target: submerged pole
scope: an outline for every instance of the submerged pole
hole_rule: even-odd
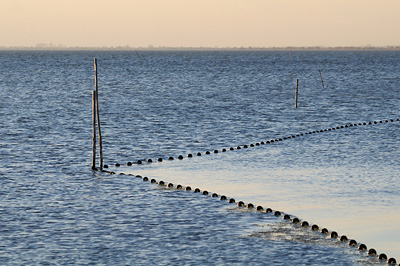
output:
[[[297,79],[296,83],[295,98],[295,108],[297,108],[298,96],[298,88],[299,80]]]
[[[97,127],[99,142],[99,168],[101,172],[103,169],[103,162],[102,145],[102,141],[100,123],[99,107],[98,96],[98,84],[97,65],[97,60],[98,59],[94,58],[94,62],[95,78],[95,91],[96,109]]]
[[[92,144],[92,160],[91,169],[94,170],[95,170],[96,166],[96,93],[93,89],[92,94],[92,125],[93,129]]]

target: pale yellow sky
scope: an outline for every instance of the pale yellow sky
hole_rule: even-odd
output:
[[[360,46],[371,45],[375,46],[400,45],[400,0],[187,0],[8,0],[0,0],[0,46],[34,46],[40,43],[50,43],[71,46],[121,46],[128,45],[134,47],[160,46],[193,47],[241,47],[308,46]]]

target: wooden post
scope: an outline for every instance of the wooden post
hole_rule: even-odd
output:
[[[142,58],[141,57],[137,51],[136,49],[135,52],[140,61],[141,62],[142,62]]]
[[[102,145],[102,141],[100,123],[99,107],[98,94],[98,86],[97,67],[97,60],[98,59],[94,58],[94,62],[95,78],[95,93],[96,107],[97,123],[97,127],[99,143],[99,170],[102,171],[103,169],[103,162]]]
[[[295,99],[295,108],[297,108],[298,96],[298,87],[299,81],[297,78],[296,84]]]
[[[320,75],[321,81],[323,87],[324,89],[324,84],[321,72],[322,71],[318,70]]]
[[[94,91],[92,91],[92,121],[93,127],[92,146],[92,160],[91,169],[94,170],[95,170],[96,166],[96,92]]]

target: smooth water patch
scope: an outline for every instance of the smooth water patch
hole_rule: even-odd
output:
[[[142,165],[121,169],[121,171],[130,171],[153,178],[176,184],[188,185],[220,194],[226,195],[245,202],[261,205],[285,212],[338,232],[376,249],[393,257],[400,257],[400,229],[397,222],[399,218],[398,205],[400,198],[398,180],[400,170],[392,159],[393,153],[390,148],[380,149],[386,145],[395,145],[395,139],[387,137],[387,133],[398,129],[398,122],[380,126],[380,134],[373,134],[374,142],[366,140],[371,136],[369,132],[378,128],[367,128],[351,129],[354,134],[342,134],[338,132],[321,133],[318,137],[311,136],[240,150],[236,150],[173,161]],[[364,149],[373,149],[375,154],[379,154],[379,158],[369,156]],[[368,141],[368,146],[362,146],[364,141]],[[341,141],[333,141],[340,135]],[[364,151],[356,150],[352,147],[358,147]]]

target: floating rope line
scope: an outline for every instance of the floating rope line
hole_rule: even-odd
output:
[[[356,248],[361,252],[365,252],[368,256],[375,257],[382,262],[386,261],[389,265],[395,265],[397,262],[395,258],[390,258],[388,259],[386,254],[381,252],[379,255],[373,247],[368,250],[366,245],[361,243],[357,243],[357,241],[353,239],[349,240],[346,235],[341,235],[340,238],[336,231],[331,231],[329,234],[329,230],[325,228],[320,229],[319,225],[313,224],[312,226],[305,220],[301,221],[298,217],[275,210],[274,212],[271,208],[264,209],[264,207],[259,205],[255,208],[255,205],[251,203],[246,204],[242,201],[235,202],[237,201],[233,198],[229,198],[224,195],[219,196],[217,193],[212,193],[206,190],[201,190],[198,188],[193,189],[189,186],[175,185],[171,183],[167,183],[163,181],[158,181],[158,182],[154,179],[150,179],[150,181],[148,177],[142,177],[141,175],[127,174],[121,172],[120,175],[124,175],[135,176],[136,178],[140,178],[144,181],[149,181],[153,184],[157,184],[161,187],[167,189],[175,189],[185,191],[195,191],[193,192],[214,198],[220,198],[221,201],[226,201],[230,204],[236,204],[238,208],[251,210],[255,210],[257,212],[268,214],[272,214],[277,217],[281,217],[285,220],[290,222],[294,225],[302,226],[300,228],[308,228],[314,232],[319,232],[327,238],[333,239],[337,239],[340,243],[347,244],[349,247]]]
[[[292,224],[299,225],[303,228],[308,228],[315,232],[319,232],[324,235],[329,235],[331,239],[337,239],[343,243],[347,243],[351,247],[356,247],[361,251],[366,251],[367,255],[372,257],[376,256],[381,262],[385,261],[391,265],[395,265],[397,262],[395,258],[387,258],[386,254],[382,253],[378,255],[377,251],[373,247],[368,250],[366,244],[358,244],[356,240],[352,239],[349,240],[346,235],[341,235],[340,238],[336,231],[330,231],[326,228],[320,229],[318,225],[314,224],[312,226],[305,220],[301,221],[300,219],[276,210],[274,211],[270,208],[263,209],[265,208],[262,206],[257,206],[256,211],[268,214],[270,213],[287,221],[291,221]],[[238,208],[246,208],[250,210],[254,210],[254,205],[251,203],[246,204],[242,201],[236,202],[235,198],[229,198],[224,195],[220,196],[216,193],[211,193],[206,190],[201,191],[198,187],[193,190],[190,186],[175,185],[171,183],[166,183],[163,181],[157,181],[154,179],[149,180],[149,178],[138,175],[130,174],[126,174],[121,172],[120,175],[128,175],[140,178],[144,181],[148,181],[153,184],[170,189],[175,189],[187,191],[193,191],[197,193],[215,198],[220,197],[220,200],[227,201],[231,204],[237,204]],[[243,149],[272,143],[303,136],[313,134],[332,131],[352,127],[387,123],[391,122],[400,121],[400,119],[392,119],[390,120],[385,120],[351,124],[313,131],[303,133],[286,137],[268,140],[269,141],[263,141],[248,145],[240,145],[235,148],[230,146],[229,150],[231,151]],[[138,159],[136,163],[128,162],[125,166],[131,166],[135,164],[141,165],[143,161]],[[102,172],[113,174],[117,174],[113,171],[102,170]],[[184,160],[184,155],[178,155],[177,160]],[[152,163],[153,159],[146,159],[147,163]],[[195,156],[202,156],[201,152],[197,152]],[[163,162],[163,158],[158,158],[157,162]],[[228,149],[223,148],[220,152],[226,152]],[[122,165],[116,162],[115,167],[119,167]],[[192,158],[194,154],[188,154],[187,157]],[[171,161],[175,158],[171,156],[167,159]],[[210,155],[211,151],[206,151],[205,154]],[[219,150],[214,150],[213,153],[219,153]],[[104,168],[108,168],[108,165],[104,165]]]
[[[359,123],[355,123],[343,125],[335,127],[318,130],[311,131],[285,137],[273,139],[265,141],[261,141],[254,144],[244,145],[240,145],[235,148],[234,147],[226,148],[222,148],[221,150],[207,151],[204,154],[209,155],[212,153],[217,154],[221,151],[223,153],[229,151],[239,150],[259,146],[296,138],[308,135],[332,131],[353,127],[368,125],[373,125],[400,121],[400,119],[391,119],[389,120],[384,120]],[[130,161],[125,164],[115,163],[115,167],[126,166],[141,165],[145,162],[149,163],[147,164],[153,163],[153,159],[141,160],[140,159],[135,162],[130,162]],[[194,154],[189,153],[186,157],[191,158],[195,156],[195,155],[199,157],[202,156],[202,152],[198,152]],[[173,156],[168,156],[166,160],[172,161],[175,159]],[[177,157],[178,160],[182,160],[185,158],[182,154]],[[158,162],[162,162],[165,160],[161,157],[156,160]],[[109,165],[104,165],[104,168],[109,168]],[[108,173],[111,171],[103,171]]]

